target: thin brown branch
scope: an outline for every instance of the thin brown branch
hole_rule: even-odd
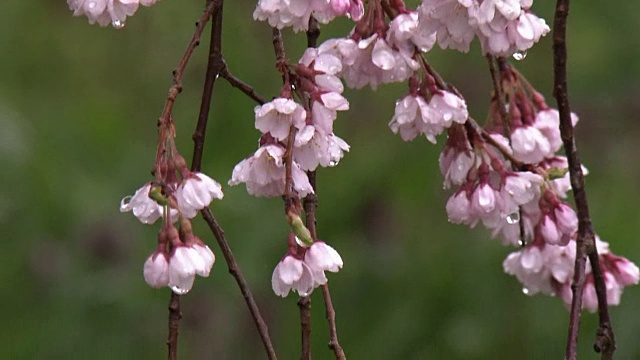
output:
[[[219,75],[223,78],[229,82],[229,84],[238,89],[257,103],[261,105],[267,102],[265,98],[256,92],[256,91],[253,87],[239,79],[230,72],[227,66],[226,66],[221,69]]]
[[[196,23],[196,29],[188,46],[179,64],[173,71],[173,84],[169,89],[165,105],[159,120],[160,123],[168,122],[176,99],[178,95],[182,90],[182,79],[184,71],[196,47],[199,45],[201,36],[210,18],[216,9],[217,4],[222,2],[218,1],[209,1],[206,5],[205,9],[201,17]]]
[[[301,334],[301,360],[311,360],[311,300],[309,296],[300,296],[297,304],[299,308],[300,312]]]
[[[168,308],[169,310],[169,317],[168,321],[169,327],[169,332],[167,340],[168,354],[168,360],[176,360],[177,358],[178,333],[179,327],[179,323],[182,316],[180,308],[180,295],[175,294],[172,290]]]
[[[509,113],[507,109],[508,109],[507,97],[505,93],[501,79],[501,75],[500,71],[496,65],[498,58],[491,55],[486,55],[488,62],[493,85],[494,89],[495,96],[498,101],[498,109],[501,119],[501,123],[503,130],[503,135],[508,139],[510,139],[510,128],[511,126]]]
[[[258,331],[261,337],[268,359],[273,360],[278,359],[272,344],[267,326],[253,297],[240,268],[236,261],[234,256],[225,237],[224,232],[209,209],[205,208],[200,212],[214,235],[220,247],[228,266],[228,271],[235,279],[246,302]]]
[[[193,154],[192,167],[196,169],[200,169],[202,159],[206,129],[208,121],[208,117],[215,83],[219,73],[226,67],[222,54],[222,32],[223,4],[224,0],[214,0],[210,2],[212,3],[215,10],[212,19],[211,33],[207,68],[199,114],[196,129],[192,137],[194,142],[194,150]]]
[[[284,62],[286,58],[285,53],[283,40],[281,32],[278,28],[272,28],[272,38],[273,46],[276,57],[277,62],[277,66],[279,66],[281,62]]]
[[[322,287],[323,295],[324,300],[326,309],[325,315],[329,325],[330,334],[330,338],[329,347],[334,353],[337,360],[345,360],[346,356],[338,340],[336,322],[336,316],[331,297],[329,289],[328,284],[324,284]]]
[[[586,255],[591,262],[598,302],[599,318],[599,325],[594,346],[595,350],[601,353],[602,359],[612,359],[615,348],[615,342],[613,330],[609,316],[606,295],[606,288],[599,264],[594,232],[590,217],[582,170],[574,135],[567,89],[567,72],[566,27],[569,8],[569,0],[558,0],[556,4],[553,33],[554,71],[554,95],[557,101],[560,118],[560,130],[568,162],[571,183],[577,210],[578,222],[578,234],[576,242],[576,259],[572,289],[573,296],[570,312],[569,331],[566,350],[566,359],[572,360],[577,358],[577,347],[585,277]]]

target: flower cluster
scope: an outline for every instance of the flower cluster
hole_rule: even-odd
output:
[[[510,101],[502,112],[496,96],[492,101],[489,121],[484,125],[487,137],[454,123],[448,130],[448,139],[439,161],[445,187],[458,186],[445,206],[450,222],[473,226],[480,223],[492,231],[493,237],[501,237],[504,243],[524,247],[511,255],[504,262],[504,271],[515,276],[524,286],[524,292],[531,295],[536,293],[557,294],[569,305],[571,301],[570,285],[573,277],[578,219],[572,207],[562,200],[570,188],[566,158],[554,154],[562,147],[558,111],[547,106],[543,98],[512,68],[505,66],[501,71],[502,80]],[[596,239],[601,267],[605,278],[609,303],[618,304],[623,287],[638,283],[638,268],[628,260],[611,254],[606,243]],[[587,284],[585,288],[583,307],[593,311],[597,304],[591,270],[587,268]],[[573,125],[577,124],[578,118],[572,114]]]
[[[415,76],[409,82],[410,94],[396,102],[395,113],[389,124],[390,129],[395,133],[400,135],[403,140],[409,141],[422,134],[432,143],[436,143],[436,136],[440,134],[454,123],[462,124],[466,122],[468,117],[468,112],[465,101],[456,95],[448,91],[438,89],[435,85],[431,76],[427,75],[426,80],[419,86]]]
[[[538,17],[529,10],[532,4],[533,0],[423,0],[421,5],[417,9],[419,13],[420,31],[427,34],[435,33],[441,49],[450,48],[465,52],[469,50],[469,46],[475,35],[478,37],[484,53],[499,56],[509,56],[517,52],[524,52],[533,46],[539,39],[550,31],[544,20]]]
[[[335,249],[325,243],[325,242],[318,240],[307,246],[292,233],[289,236],[289,250],[275,268],[272,277],[272,287],[277,296],[286,297],[291,290],[295,291],[301,296],[308,296],[316,287],[326,284],[327,280],[324,271],[337,272],[342,268],[343,264],[342,259]]]
[[[306,31],[311,17],[324,24],[328,23],[336,17],[341,16],[346,16],[350,17],[356,21],[362,17],[364,10],[363,4],[361,0],[259,0],[256,8],[253,14],[254,20],[268,21],[269,25],[281,29],[285,27],[292,27],[294,31]]]
[[[163,224],[158,237],[158,245],[156,251],[151,254],[144,265],[143,274],[148,285],[155,288],[169,287],[177,294],[185,294],[191,290],[196,274],[207,278],[215,261],[215,255],[204,242],[193,234],[190,219],[196,216],[197,212],[210,205],[213,199],[222,199],[223,195],[220,184],[203,173],[189,171],[183,158],[178,154],[174,144],[172,127],[162,123],[160,134],[164,141],[160,141],[156,166],[154,172],[156,176],[154,181],[146,184],[132,195],[126,197],[121,201],[120,212],[132,212],[143,224],[153,224],[161,217]],[[179,223],[180,231],[174,225],[175,221]]]
[[[574,273],[575,253],[575,242],[571,242],[566,246],[554,246],[538,241],[516,252],[512,253],[505,259],[503,266],[506,273],[513,275],[523,284],[523,292],[528,295],[533,295],[537,293],[560,296],[567,305],[571,304],[572,298],[571,285]],[[602,241],[596,236],[596,246],[598,250],[600,265],[605,283],[607,302],[610,306],[619,304],[623,288],[630,285],[638,284],[640,277],[640,272],[638,267],[627,259],[611,254],[608,243]],[[590,264],[587,264],[583,301],[583,307],[595,313],[598,304],[592,270]]]
[[[335,56],[310,47],[305,52],[299,63],[294,65],[289,65],[291,82],[284,86],[280,97],[255,108],[255,127],[262,132],[260,146],[253,155],[243,160],[235,166],[229,185],[236,185],[245,182],[247,190],[251,195],[267,197],[281,196],[285,193],[286,172],[285,155],[288,144],[291,144],[292,157],[291,168],[291,175],[293,187],[299,197],[303,197],[314,192],[305,171],[314,171],[318,166],[327,167],[336,166],[350,146],[333,133],[333,123],[337,117],[337,112],[350,109],[348,101],[341,95],[344,89],[342,83],[335,75],[342,70],[340,59]],[[302,97],[307,109],[293,100],[291,94],[292,83]]]
[[[127,16],[132,16],[137,10],[140,5],[148,7],[156,3],[157,0],[67,0],[70,9],[74,11],[73,16],[80,16],[85,15],[88,19],[90,24],[98,23],[102,26],[106,26],[111,23],[114,28],[119,29],[124,27]]]

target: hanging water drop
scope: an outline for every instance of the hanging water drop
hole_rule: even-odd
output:
[[[339,161],[337,160],[331,160],[328,165],[330,166],[328,167],[333,167],[338,165]]]
[[[508,224],[516,224],[520,221],[520,217],[519,212],[515,212],[508,215],[507,214],[506,220]]]
[[[523,294],[528,295],[529,295],[530,291],[528,288],[524,287],[522,289]]]
[[[125,22],[122,20],[114,19],[112,22],[112,26],[116,29],[121,29],[125,26]]]
[[[178,286],[170,286],[171,290],[175,293],[179,295],[183,295],[188,293],[191,290],[189,289],[185,289]]]
[[[513,58],[517,61],[520,61],[526,58],[527,54],[527,52],[525,51],[517,51],[513,54]]]
[[[522,239],[518,239],[517,243],[518,243],[519,246],[524,247],[526,246],[526,241],[525,241]]]

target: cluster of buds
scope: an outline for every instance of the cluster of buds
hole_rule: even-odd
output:
[[[337,117],[337,112],[350,109],[348,101],[341,95],[344,89],[342,83],[335,75],[342,69],[340,60],[332,54],[322,53],[318,49],[308,48],[298,64],[286,64],[287,80],[278,98],[255,108],[255,127],[262,132],[259,148],[253,155],[243,160],[235,166],[229,185],[246,184],[247,191],[254,196],[272,197],[285,195],[286,170],[285,157],[288,148],[291,152],[291,173],[294,191],[302,198],[314,192],[305,171],[314,171],[318,166],[327,167],[336,166],[350,146],[333,133],[333,123]],[[301,103],[294,101],[293,88]]]
[[[320,23],[326,24],[335,18],[341,16],[347,16],[357,21],[362,17],[364,10],[363,4],[361,0],[259,0],[256,8],[253,14],[254,19],[262,21],[267,20],[270,26],[280,29],[287,27],[292,27],[294,31],[307,31],[309,22],[312,17]]]
[[[184,159],[179,155],[175,146],[173,125],[170,121],[161,123],[159,131],[159,144],[154,171],[155,179],[136,191],[134,195],[125,197],[121,202],[120,212],[132,212],[143,224],[152,224],[162,217],[162,227],[158,237],[158,245],[156,251],[151,254],[144,265],[144,278],[151,287],[158,288],[169,286],[176,294],[185,294],[191,290],[196,274],[204,277],[208,276],[215,260],[214,254],[205,243],[193,234],[190,219],[194,218],[198,212],[208,206],[215,199],[222,199],[223,195],[220,184],[203,173],[190,171],[187,167]],[[179,230],[173,225],[179,223]]]
[[[317,287],[327,283],[327,278],[324,271],[337,272],[342,268],[343,263],[342,259],[336,250],[321,240],[313,240],[309,237],[303,240],[290,232],[288,239],[288,251],[277,265],[274,270],[272,277],[272,288],[276,295],[286,297],[291,290],[295,291],[301,296],[307,296]]]

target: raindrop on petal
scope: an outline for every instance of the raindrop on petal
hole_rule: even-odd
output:
[[[520,216],[518,212],[515,212],[508,215],[507,214],[506,220],[508,224],[517,224],[520,220]]]
[[[124,21],[115,19],[115,20],[112,21],[112,26],[116,29],[121,29],[125,26],[125,22]]]
[[[527,52],[525,51],[517,51],[513,54],[513,58],[517,61],[520,61],[526,58],[527,54]]]

